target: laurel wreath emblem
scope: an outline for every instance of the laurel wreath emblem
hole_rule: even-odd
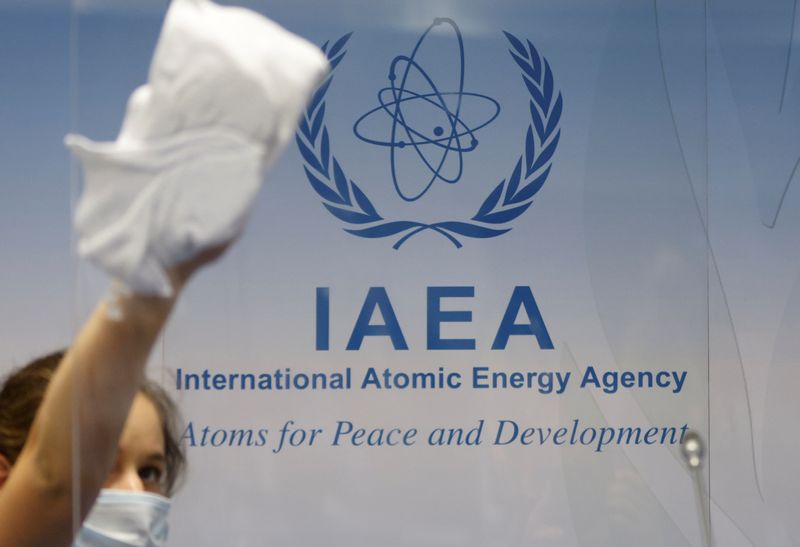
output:
[[[304,170],[310,184],[330,213],[350,227],[343,228],[349,233],[364,238],[379,238],[400,236],[392,247],[397,250],[410,238],[429,229],[445,237],[458,248],[463,247],[458,237],[479,238],[493,238],[512,230],[510,224],[530,207],[536,194],[542,187],[550,174],[553,156],[559,143],[563,100],[560,91],[556,95],[552,70],[546,58],[542,57],[529,40],[523,41],[510,33],[503,32],[510,44],[509,53],[521,70],[521,75],[530,96],[529,106],[531,119],[526,135],[524,153],[520,156],[509,177],[501,181],[484,200],[473,217],[467,220],[451,220],[429,224],[411,220],[385,219],[357,184],[349,178],[331,151],[330,138],[325,122],[325,97],[333,80],[336,68],[346,55],[345,47],[352,33],[342,36],[331,47],[327,41],[321,48],[330,62],[331,72],[315,93],[299,125],[296,141],[304,161]]]

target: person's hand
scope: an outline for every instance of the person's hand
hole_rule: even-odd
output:
[[[232,243],[230,241],[223,244],[208,248],[204,250],[188,261],[178,264],[167,269],[170,280],[176,293],[179,292],[188,281],[199,269],[213,262],[223,255]]]
[[[187,261],[166,269],[173,289],[171,297],[166,297],[136,294],[124,289],[116,290],[112,289],[110,296],[104,303],[105,309],[104,316],[116,323],[123,323],[142,332],[159,332],[188,280],[201,268],[219,258],[230,247],[231,242],[206,249]]]

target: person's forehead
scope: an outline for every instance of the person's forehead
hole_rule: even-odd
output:
[[[164,441],[161,423],[156,407],[146,396],[140,393],[135,398],[123,430],[119,443],[120,451],[132,454],[149,454],[154,453],[163,454],[164,448]]]

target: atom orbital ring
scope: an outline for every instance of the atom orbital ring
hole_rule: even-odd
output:
[[[392,61],[389,78],[392,86],[392,92],[395,98],[395,106],[391,134],[391,141],[396,142],[397,118],[399,117],[409,139],[411,139],[405,119],[403,118],[399,100],[406,87],[407,80],[412,66],[425,78],[433,91],[437,94],[443,109],[450,119],[451,128],[453,125],[452,116],[437,87],[427,73],[415,60],[418,51],[432,29],[442,24],[448,24],[455,33],[458,45],[459,55],[459,82],[455,118],[459,120],[464,86],[465,58],[463,39],[460,30],[453,20],[448,18],[436,18],[420,37],[407,61],[399,90],[395,87],[396,79],[396,73],[395,68],[402,56],[398,56]],[[390,150],[391,169],[395,190],[402,199],[409,202],[417,200],[426,194],[437,178],[441,178],[440,174],[449,154],[453,138],[451,131],[448,142],[435,169],[433,170],[416,143],[414,143],[415,151],[432,173],[431,178],[422,190],[412,197],[404,195],[397,180],[396,171],[396,150],[393,146]],[[452,183],[460,179],[463,172],[463,153],[458,153],[458,173]]]
[[[501,109],[499,104],[495,99],[481,94],[469,92],[462,92],[463,96],[489,100],[493,104],[494,112],[489,119],[471,128],[462,120],[455,120],[458,127],[457,137],[463,137],[468,135],[473,137],[468,147],[449,147],[451,151],[469,152],[477,148],[477,141],[474,137],[474,133],[493,122],[499,114]],[[373,114],[382,110],[388,114],[393,115],[389,108],[393,103],[384,101],[383,96],[392,89],[387,87],[381,89],[379,93],[381,104],[367,112],[358,119],[354,126],[356,134],[362,141],[375,145],[385,147],[397,146],[402,148],[407,145],[404,140],[396,143],[386,140],[378,140],[365,136],[359,128],[360,123]],[[413,134],[423,140],[418,144],[430,144],[442,148],[446,148],[445,142],[449,141],[449,137],[438,137],[443,132],[442,128],[437,126],[433,131],[438,138],[430,139],[423,133],[411,127],[408,128]],[[432,99],[432,97],[452,95],[458,94],[458,92],[445,92],[422,94],[406,90],[407,95],[412,95],[401,100],[404,101],[423,100],[438,108],[440,104]]]
[[[391,85],[378,90],[378,105],[357,119],[353,127],[354,134],[363,142],[389,148],[391,177],[395,191],[404,201],[413,202],[425,195],[437,180],[455,185],[462,177],[464,170],[464,153],[475,150],[479,144],[475,132],[489,124],[497,118],[501,109],[499,103],[492,98],[481,94],[464,91],[465,69],[465,48],[460,30],[452,19],[436,18],[418,39],[410,55],[397,55],[390,63],[388,78]],[[458,91],[441,91],[433,79],[416,58],[425,40],[434,28],[444,24],[448,25],[452,30],[457,42],[458,52]],[[398,149],[402,150],[412,146],[415,155],[431,175],[419,191],[411,192],[404,188],[399,176]],[[410,122],[405,106],[420,100],[432,106],[447,118],[445,122],[434,127],[432,132]],[[390,138],[374,138],[363,133],[363,121],[382,110],[391,119]],[[475,125],[461,117],[466,99],[488,101],[493,108],[491,114]],[[422,82],[430,91],[426,92],[408,89],[409,78],[413,74],[422,78]],[[452,157],[451,152],[457,153],[457,169],[448,169],[449,175],[442,172]],[[436,160],[426,150],[428,144],[441,151]],[[455,97],[453,108],[447,102],[446,97]],[[406,139],[398,139],[398,135],[403,130]],[[462,140],[468,138],[468,143]]]

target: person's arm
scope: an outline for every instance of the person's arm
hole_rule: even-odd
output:
[[[74,530],[73,498],[77,495],[80,504],[77,514],[80,521],[88,514],[114,463],[118,440],[134,397],[141,385],[148,356],[185,282],[198,267],[218,256],[223,249],[215,249],[172,271],[175,298],[167,299],[133,295],[116,297],[114,314],[120,313],[120,319],[112,319],[105,301],[97,307],[60,364],[47,390],[25,445],[0,492],[0,547],[68,547],[73,542]],[[73,480],[73,463],[77,472],[77,481]]]

